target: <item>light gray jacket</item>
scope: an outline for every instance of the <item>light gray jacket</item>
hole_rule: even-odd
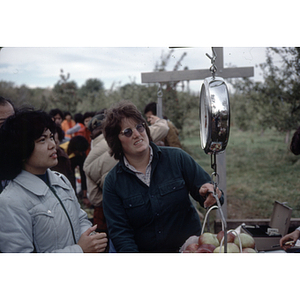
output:
[[[82,252],[81,247],[74,242],[71,227],[66,214],[57,198],[44,181],[32,174],[23,170],[15,179],[14,178],[0,195],[0,252],[36,252]],[[48,170],[49,181],[64,205],[68,213],[74,229],[75,237],[77,243],[82,233],[86,231],[92,225],[88,219],[86,213],[81,209],[71,184],[65,176],[59,173]]]

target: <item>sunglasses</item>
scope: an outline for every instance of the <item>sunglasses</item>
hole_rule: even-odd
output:
[[[132,136],[133,132],[134,131],[130,128],[127,128],[125,129],[119,133],[129,138],[130,137]],[[140,133],[144,132],[145,128],[145,123],[140,124],[136,125],[135,129]]]

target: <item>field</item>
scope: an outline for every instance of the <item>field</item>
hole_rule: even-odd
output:
[[[300,164],[300,157],[296,156],[290,152],[289,147],[284,141],[286,134],[281,134],[274,130],[267,130],[263,133],[259,132],[242,132],[231,126],[230,133],[229,142],[226,149],[226,170],[227,192],[227,219],[234,219],[259,218],[270,218],[273,208],[274,201],[284,202],[293,209],[292,214],[292,218],[300,218],[300,186],[298,177]],[[191,154],[202,167],[210,174],[212,173],[211,165],[211,157],[201,149],[199,136],[183,139],[184,149]]]

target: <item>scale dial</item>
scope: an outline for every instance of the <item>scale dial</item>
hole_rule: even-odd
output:
[[[230,118],[229,97],[227,87],[223,79],[219,77],[213,78],[206,78],[201,88],[199,109],[200,127],[200,137],[202,149],[207,153],[216,153],[224,151],[228,143],[230,124]]]

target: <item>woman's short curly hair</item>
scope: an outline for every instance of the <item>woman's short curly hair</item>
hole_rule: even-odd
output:
[[[123,100],[113,105],[107,110],[105,119],[103,123],[103,133],[106,140],[110,149],[110,153],[117,161],[123,156],[123,152],[122,145],[118,137],[120,133],[121,129],[121,124],[123,119],[131,119],[138,123],[144,123],[144,124],[149,141],[152,141],[149,128],[147,125],[146,121],[143,117],[141,113],[133,103],[127,100]]]
[[[56,126],[50,115],[43,111],[26,108],[17,111],[15,115],[9,117],[0,129],[0,179],[5,179],[12,180],[22,171],[24,162],[32,155],[35,146],[35,142],[43,133],[47,128],[54,134]]]

